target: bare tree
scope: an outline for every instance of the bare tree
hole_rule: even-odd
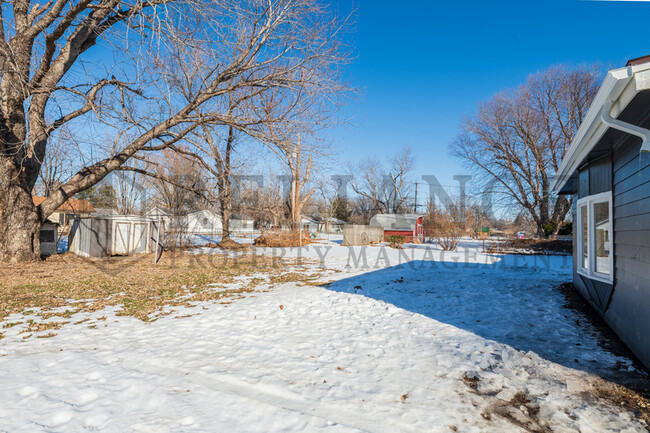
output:
[[[229,94],[248,100],[253,109],[269,90],[282,94],[287,107],[302,94],[325,94],[339,90],[339,65],[345,62],[345,48],[340,44],[342,25],[329,9],[315,0],[225,1],[183,0],[72,0],[55,0],[31,7],[27,0],[3,4],[3,18],[0,30],[0,235],[0,260],[18,261],[36,259],[39,254],[39,231],[42,221],[70,197],[98,183],[111,172],[126,165],[131,158],[174,146],[202,124],[230,125],[239,130],[261,130],[264,125],[273,125],[278,119],[267,117],[263,111],[247,110],[241,116],[229,115],[220,101]],[[37,208],[32,203],[31,192],[39,176],[48,148],[48,137],[66,123],[110,136],[112,144],[103,149],[89,142],[95,158],[57,189]],[[93,58],[93,68],[84,68],[82,61],[89,49],[101,42],[115,54]],[[322,98],[321,106],[329,106],[328,98]]]
[[[556,234],[570,209],[572,202],[563,196],[551,196],[550,184],[566,151],[579,127],[597,91],[600,74],[595,67],[571,68],[559,66],[529,77],[525,84],[516,90],[506,91],[479,105],[477,113],[464,119],[460,134],[451,147],[451,152],[473,168],[488,190],[498,196],[507,198],[510,206],[515,205],[527,211],[535,222],[539,236],[544,237],[544,227],[549,223],[554,224]]]
[[[319,200],[318,207],[319,213],[325,220],[324,226],[325,232],[329,232],[331,220],[334,218],[338,196],[338,185],[334,182],[330,180],[321,179],[318,183],[316,188],[318,192]]]
[[[70,144],[69,142],[73,139],[67,128],[63,127],[56,134],[49,137],[50,142],[48,146],[49,151],[44,157],[37,183],[37,188],[43,196],[48,197],[58,188],[66,182],[73,174],[74,162],[72,155],[69,153],[67,148]]]
[[[312,165],[312,155],[308,155],[304,170],[301,169],[301,162],[305,163],[301,147],[301,140],[299,135],[296,142],[290,144],[284,148],[285,161],[291,174],[291,189],[289,201],[290,217],[291,227],[295,230],[299,227],[302,216],[303,209],[314,193],[316,188],[312,188],[307,192],[303,194],[303,190],[310,178]]]
[[[351,206],[351,214],[348,221],[354,224],[358,224],[367,225],[372,217],[379,212],[372,200],[369,199],[363,196],[359,196],[349,202]]]
[[[137,213],[142,210],[142,204],[145,197],[145,191],[142,184],[141,175],[135,171],[115,171],[112,175],[112,183],[116,196],[116,205],[118,213],[122,215],[128,215]]]
[[[402,213],[407,210],[412,184],[410,177],[414,164],[412,153],[410,147],[404,147],[401,151],[397,152],[389,162],[388,171],[376,158],[370,158],[363,161],[359,165],[350,169],[349,173],[353,179],[350,184],[355,193],[371,201],[374,205],[378,213]]]
[[[444,251],[454,251],[457,247],[461,238],[466,231],[467,222],[459,206],[455,205],[449,206],[444,209],[436,205],[435,201],[429,201],[427,213],[424,219],[424,228],[427,235],[435,238],[438,243]]]
[[[241,209],[247,214],[251,216],[262,229],[271,228],[279,228],[286,220],[286,196],[283,192],[282,186],[280,180],[274,175],[265,176],[266,181],[261,187],[255,182],[244,182],[240,187],[240,194],[242,201]]]
[[[147,182],[154,195],[153,204],[177,217],[189,211],[198,209],[202,201],[206,203],[211,196],[208,191],[209,186],[204,179],[205,174],[201,169],[200,164],[194,160],[170,149],[166,149],[156,156],[149,165],[148,172],[155,175]]]

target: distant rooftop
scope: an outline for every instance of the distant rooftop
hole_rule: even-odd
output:
[[[647,56],[644,56],[628,60],[626,66],[634,66],[649,62],[650,62],[650,55],[645,55]]]
[[[369,225],[374,226],[382,227],[386,230],[413,230],[416,226],[418,218],[423,215],[418,214],[377,214],[371,218]]]
[[[74,199],[70,198],[55,211],[58,212],[81,213],[92,213],[96,212],[96,210],[89,201],[80,199]],[[33,195],[32,199],[35,206],[38,206],[46,200],[46,197],[34,196]]]

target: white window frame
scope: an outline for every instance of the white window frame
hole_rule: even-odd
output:
[[[582,275],[588,278],[608,283],[613,283],[614,273],[614,243],[613,220],[613,206],[612,191],[606,192],[585,197],[579,200],[577,204],[578,236],[578,267],[577,272]],[[600,203],[608,203],[609,211],[609,215],[608,230],[610,234],[609,264],[610,274],[596,272],[596,249],[595,241],[596,229],[593,223],[593,211],[594,205]],[[587,268],[583,268],[583,236],[584,230],[582,216],[582,207],[587,207],[587,242],[588,264]]]

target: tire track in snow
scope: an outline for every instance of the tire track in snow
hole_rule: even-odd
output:
[[[173,373],[181,377],[183,381],[188,381],[202,387],[227,393],[305,415],[315,417],[347,427],[370,433],[391,433],[403,431],[398,427],[385,420],[374,420],[366,418],[358,412],[348,412],[339,408],[314,402],[307,402],[297,396],[289,395],[294,394],[287,390],[282,390],[284,395],[267,390],[261,389],[261,387],[249,384],[227,375],[221,374],[226,380],[209,375],[199,373],[194,371],[188,372],[184,369],[172,367],[162,367],[148,363],[139,367],[123,367],[144,374],[157,374],[172,378],[168,373]]]

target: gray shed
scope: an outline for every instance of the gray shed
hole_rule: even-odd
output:
[[[98,215],[89,217],[75,219],[70,236],[69,245],[69,251],[84,257],[104,257],[114,255],[129,255],[154,252],[157,240],[162,242],[164,231],[164,221],[160,223],[160,236],[158,236],[158,219],[147,217],[131,215]]]

